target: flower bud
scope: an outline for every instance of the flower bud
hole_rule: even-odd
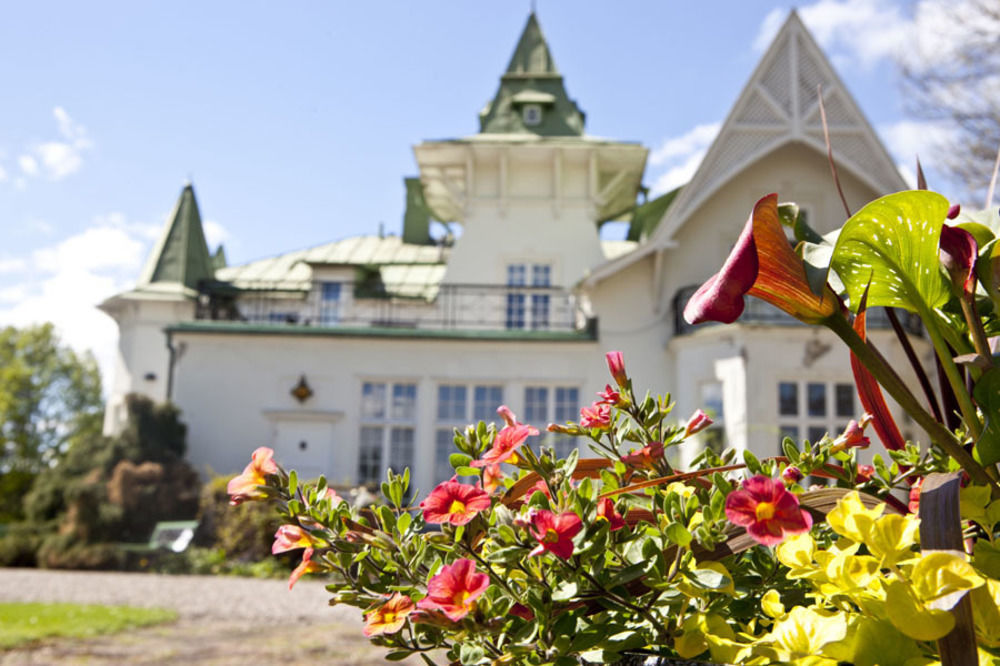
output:
[[[620,388],[626,388],[628,380],[624,365],[623,353],[620,351],[611,351],[606,354],[606,359],[609,370],[613,378]]]
[[[686,438],[703,430],[713,424],[714,422],[703,410],[699,409],[688,419],[684,437]]]
[[[803,479],[803,475],[800,469],[795,466],[788,466],[782,473],[782,477],[785,482],[789,484],[799,483]]]

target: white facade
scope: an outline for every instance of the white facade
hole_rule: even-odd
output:
[[[737,325],[690,328],[679,321],[680,293],[704,281],[721,266],[755,201],[772,190],[803,205],[813,226],[824,232],[844,219],[822,144],[817,144],[815,82],[824,86],[845,194],[852,207],[904,186],[883,147],[794,13],[769,49],[695,176],[670,205],[659,224],[636,243],[599,241],[599,223],[633,214],[648,151],[642,146],[583,137],[582,116],[569,100],[532,16],[496,98],[483,114],[484,133],[462,139],[421,143],[414,149],[426,206],[438,220],[462,224],[456,244],[404,243],[397,237],[357,237],[241,266],[186,272],[168,302],[156,294],[177,278],[170,270],[147,270],[138,288],[103,304],[121,326],[120,365],[106,421],[109,432],[122,426],[122,396],[131,390],[177,403],[189,428],[189,458],[201,471],[223,474],[239,471],[255,446],[272,446],[280,463],[309,477],[323,473],[337,486],[380,480],[385,466],[411,466],[416,487],[426,491],[446,475],[452,428],[493,415],[501,402],[534,426],[575,419],[609,379],[603,352],[621,349],[638,391],[672,392],[679,421],[703,406],[715,410],[720,424],[680,454],[687,461],[710,439],[765,456],[777,455],[782,434],[814,438],[860,416],[846,350],[830,333],[802,326],[755,307]],[[181,205],[157,252],[180,248],[208,261],[192,191],[185,190],[189,203]],[[554,133],[526,131],[556,122]],[[871,336],[892,346],[887,333],[875,330]]]

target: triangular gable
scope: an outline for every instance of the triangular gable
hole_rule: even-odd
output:
[[[890,193],[906,187],[891,158],[852,97],[796,13],[792,11],[755,70],[695,174],[666,213],[650,241],[665,248],[676,232],[699,207],[733,178],[757,160],[788,143],[801,142],[826,155],[817,89],[820,85],[837,167],[852,174],[878,192]]]

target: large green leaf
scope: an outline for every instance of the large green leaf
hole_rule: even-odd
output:
[[[947,199],[936,193],[924,191],[908,191],[885,196],[868,204],[847,221],[841,231],[835,247],[831,265],[843,282],[849,296],[851,309],[855,311],[869,282],[868,306],[892,306],[914,311],[920,310],[919,303],[929,309],[941,306],[949,299],[948,285],[941,273],[938,252],[940,232],[949,207]]]
[[[995,367],[982,375],[974,387],[973,395],[984,415],[984,428],[981,436],[975,445],[975,454],[978,460],[986,466],[1000,461],[1000,368]]]

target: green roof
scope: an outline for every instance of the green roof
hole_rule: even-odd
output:
[[[494,98],[480,114],[480,132],[484,134],[533,134],[541,136],[583,136],[585,115],[567,93],[535,14],[531,12],[506,71],[502,76],[499,89]],[[526,123],[524,108],[529,105],[537,106],[540,114],[533,124]]]
[[[195,290],[200,280],[212,278],[215,268],[215,263],[208,249],[197,203],[192,185],[187,183],[182,191],[159,240],[147,261],[138,283],[139,287],[155,283],[176,283]]]

